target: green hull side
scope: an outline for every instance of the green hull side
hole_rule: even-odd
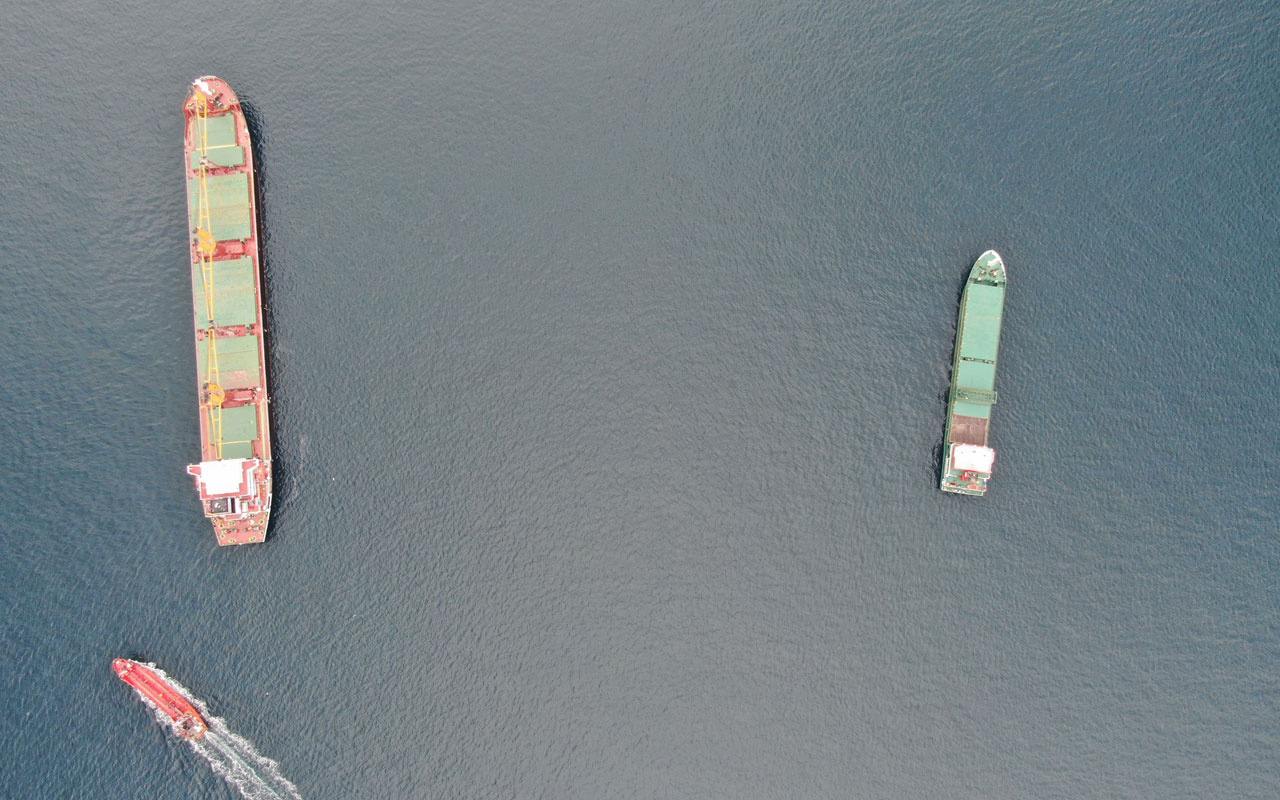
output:
[[[995,379],[1005,292],[1007,278],[1004,263],[997,252],[990,250],[982,254],[973,265],[961,299],[947,412],[947,419],[940,487],[945,491],[979,496],[985,493],[990,474],[956,469],[952,463],[952,444],[963,444],[987,447],[991,410],[996,401]]]

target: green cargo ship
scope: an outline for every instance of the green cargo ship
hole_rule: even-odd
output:
[[[963,293],[958,321],[944,445],[941,489],[948,492],[978,496],[985,495],[996,455],[988,442],[991,411],[996,401],[995,378],[1006,282],[1005,265],[997,252],[990,250],[981,255],[973,265]]]

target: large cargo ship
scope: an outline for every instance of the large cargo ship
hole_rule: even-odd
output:
[[[272,471],[261,275],[253,155],[246,120],[238,98],[225,82],[209,75],[194,81],[183,106],[186,119],[185,153],[201,443],[201,461],[186,468],[194,476],[205,515],[211,519],[220,546],[261,542],[266,538],[272,497]]]
[[[962,297],[957,329],[944,447],[941,489],[948,492],[979,496],[986,493],[996,454],[988,442],[991,411],[996,401],[995,378],[1006,282],[1005,265],[997,252],[989,249],[979,257],[971,269]]]
[[[198,740],[203,737],[208,728],[207,724],[192,702],[157,669],[154,664],[145,664],[128,659],[115,659],[112,667],[119,678],[134,688],[145,702],[170,718],[175,732],[186,738]]]

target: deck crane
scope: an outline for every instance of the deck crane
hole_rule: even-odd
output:
[[[213,256],[217,249],[217,241],[212,232],[211,214],[207,182],[208,167],[211,163],[208,157],[208,124],[209,97],[198,91],[194,93],[195,128],[199,147],[199,158],[196,166],[197,178],[197,227],[194,233],[194,248],[199,259],[208,326],[205,335],[207,354],[205,381],[201,390],[201,404],[207,413],[209,435],[216,459],[221,460],[223,447],[222,422],[222,406],[227,394],[221,385],[217,351],[217,327],[215,319],[214,265]]]

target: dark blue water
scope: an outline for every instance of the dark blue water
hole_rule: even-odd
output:
[[[0,257],[0,409],[1,795],[16,798],[232,798],[236,792],[160,726],[109,670],[117,655],[156,661],[272,759],[307,798],[1273,798],[1280,795],[1279,352],[1279,13],[1273,3],[807,3],[496,2],[263,4],[232,3],[10,4],[0,34]],[[182,467],[198,455],[181,162],[182,102],[188,81],[207,72],[226,78],[250,107],[260,150],[279,485],[269,543],[219,550]],[[970,261],[988,247],[1003,253],[1010,275],[994,431],[998,470],[986,499],[946,497],[935,486],[957,301]]]

